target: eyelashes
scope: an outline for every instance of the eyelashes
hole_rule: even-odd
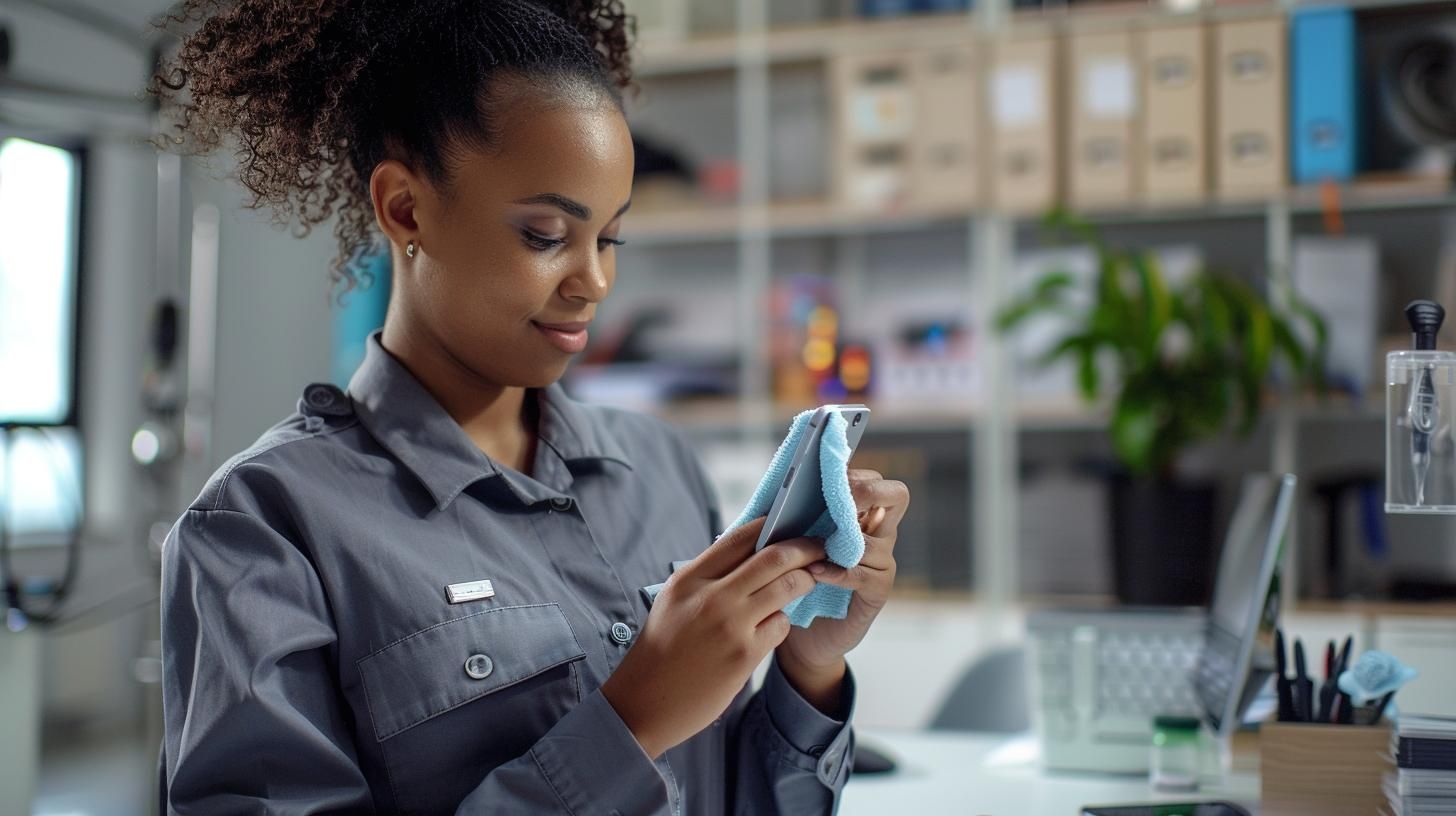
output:
[[[565,238],[554,238],[541,235],[530,230],[521,230],[522,239],[527,246],[538,251],[547,251],[562,246],[567,243]],[[625,244],[623,240],[611,238],[599,238],[597,242],[599,251],[604,250],[609,246],[621,246]]]
[[[545,251],[551,249],[564,245],[566,243],[565,239],[552,238],[538,234],[530,230],[521,230],[522,239],[528,247],[541,251]]]

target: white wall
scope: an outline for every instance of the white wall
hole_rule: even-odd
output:
[[[187,468],[182,501],[191,500],[214,469],[233,454],[248,447],[263,431],[292,411],[306,384],[329,379],[331,330],[328,266],[335,253],[332,221],[318,227],[305,239],[294,238],[289,231],[271,225],[268,210],[245,210],[246,192],[237,182],[226,178],[233,164],[215,159],[207,169],[189,160],[186,173],[190,208],[211,204],[220,210],[218,307],[216,345],[216,395],[212,445],[209,460]],[[190,224],[190,209],[183,219]]]

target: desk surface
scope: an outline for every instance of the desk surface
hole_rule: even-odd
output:
[[[1039,750],[1034,737],[856,728],[856,739],[894,757],[900,766],[890,774],[850,777],[839,811],[840,816],[885,816],[889,814],[954,814],[966,816],[1079,816],[1082,805],[1223,799],[1244,805],[1257,815],[1258,777],[1250,773],[1235,773],[1218,787],[1206,786],[1195,794],[1155,794],[1144,777],[1046,774],[1039,767]]]

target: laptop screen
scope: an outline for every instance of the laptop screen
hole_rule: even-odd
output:
[[[1278,581],[1278,566],[1291,511],[1296,477],[1259,474],[1247,478],[1221,554],[1206,640],[1192,681],[1206,715],[1215,729],[1226,733],[1232,730],[1245,707],[1266,680],[1268,673],[1252,669],[1253,657],[1266,607],[1274,596]]]

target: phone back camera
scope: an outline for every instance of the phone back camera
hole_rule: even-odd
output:
[[[856,414],[851,425],[851,427],[857,426],[860,422],[862,418],[863,414]]]

